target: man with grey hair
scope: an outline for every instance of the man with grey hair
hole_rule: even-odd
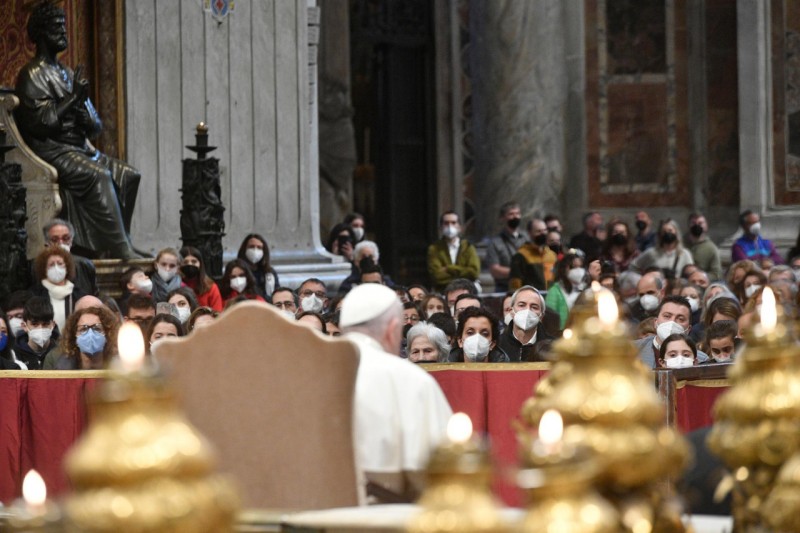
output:
[[[544,361],[548,350],[554,339],[541,324],[546,312],[545,300],[537,289],[530,285],[525,285],[515,291],[511,298],[512,316],[511,327],[507,327],[501,335],[498,345],[509,357],[511,362],[522,362]]]
[[[340,327],[346,338],[355,343],[360,350],[360,361],[356,383],[354,413],[355,421],[354,427],[357,462],[365,475],[368,494],[384,501],[412,501],[422,488],[423,473],[430,454],[444,437],[447,423],[452,411],[438,384],[429,374],[412,363],[397,356],[402,338],[402,305],[393,290],[379,284],[365,284],[354,288],[344,299],[340,317]]]
[[[637,290],[638,300],[630,309],[630,317],[633,322],[638,323],[647,318],[656,316],[657,310],[666,293],[666,284],[663,275],[660,271],[653,271],[644,273],[637,284]]]
[[[96,270],[94,265],[91,260],[76,254],[72,250],[74,235],[74,227],[69,221],[58,218],[54,218],[47,222],[43,228],[44,243],[46,247],[60,247],[72,255],[73,260],[75,264],[76,278],[73,283],[89,295],[96,295],[99,293],[96,280]]]

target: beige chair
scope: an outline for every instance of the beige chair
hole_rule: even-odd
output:
[[[353,401],[359,357],[357,347],[348,341],[326,338],[304,326],[289,321],[273,307],[259,302],[242,302],[226,312],[211,324],[194,332],[190,336],[155,346],[155,355],[177,391],[180,404],[193,424],[214,444],[220,454],[220,470],[234,476],[241,490],[244,506],[250,508],[295,509],[319,509],[358,505],[365,502],[357,474],[353,441]]]

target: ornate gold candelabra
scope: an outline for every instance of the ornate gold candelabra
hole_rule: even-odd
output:
[[[163,378],[151,367],[143,363],[144,348],[138,326],[120,330],[119,341],[122,364],[103,385],[93,403],[93,420],[87,432],[67,455],[65,467],[75,489],[64,504],[69,531],[94,532],[206,532],[231,531],[238,498],[226,479],[212,473],[215,462],[209,445],[179,411],[174,396]]]
[[[409,523],[408,533],[501,533],[506,531],[496,503],[489,488],[491,474],[487,453],[472,435],[472,426],[469,417],[462,413],[455,413],[448,424],[448,440],[435,450],[427,467],[428,486],[418,501],[422,511]]]
[[[689,451],[686,441],[673,429],[665,426],[665,412],[654,388],[651,376],[639,365],[637,350],[628,337],[624,324],[617,320],[617,307],[612,293],[598,287],[592,288],[582,307],[576,309],[577,319],[570,333],[553,346],[557,361],[553,368],[554,377],[540,389],[547,394],[535,396],[524,405],[521,414],[524,426],[536,428],[545,410],[554,409],[563,415],[565,427],[563,438],[565,445],[575,447],[586,446],[598,464],[597,486],[601,494],[617,508],[623,529],[637,533],[685,531],[681,519],[681,506],[676,500],[669,478],[680,473],[687,462]]]
[[[549,410],[542,416],[539,427],[538,438],[532,439],[526,434],[521,438],[524,451],[524,468],[519,475],[519,484],[528,494],[528,511],[520,527],[520,533],[576,532],[587,533],[610,533],[619,531],[619,517],[615,509],[597,493],[593,486],[598,470],[596,460],[589,455],[587,448],[575,448],[562,442],[563,423],[559,413]]]
[[[736,531],[748,531],[779,523],[785,523],[783,511],[788,500],[798,501],[796,495],[788,499],[785,490],[798,479],[797,474],[798,458],[789,462],[781,476],[779,488],[765,507],[781,466],[800,449],[800,362],[797,345],[789,325],[783,320],[771,289],[765,288],[760,322],[753,325],[747,336],[747,347],[736,360],[729,374],[733,387],[718,399],[714,410],[715,423],[708,439],[709,446],[730,467],[734,474],[733,511]],[[791,519],[797,520],[799,507],[795,505]]]

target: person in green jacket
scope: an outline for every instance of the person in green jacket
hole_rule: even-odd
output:
[[[440,226],[442,237],[428,247],[427,256],[427,265],[432,284],[436,291],[441,291],[452,281],[459,278],[464,278],[474,282],[478,279],[480,272],[480,260],[475,247],[465,239],[459,237],[461,228],[458,214],[453,211],[448,211],[440,216]]]
[[[587,272],[585,268],[583,259],[580,255],[573,253],[568,253],[557,263],[555,273],[556,281],[548,290],[545,301],[548,308],[558,312],[560,319],[560,329],[564,329],[572,306],[582,291],[586,288]]]

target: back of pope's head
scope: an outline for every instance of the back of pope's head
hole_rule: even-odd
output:
[[[343,332],[359,332],[372,338],[381,344],[385,351],[394,354],[398,353],[402,336],[402,305],[394,291],[380,284],[367,283],[358,286],[351,290],[344,299],[340,315],[340,327]]]

